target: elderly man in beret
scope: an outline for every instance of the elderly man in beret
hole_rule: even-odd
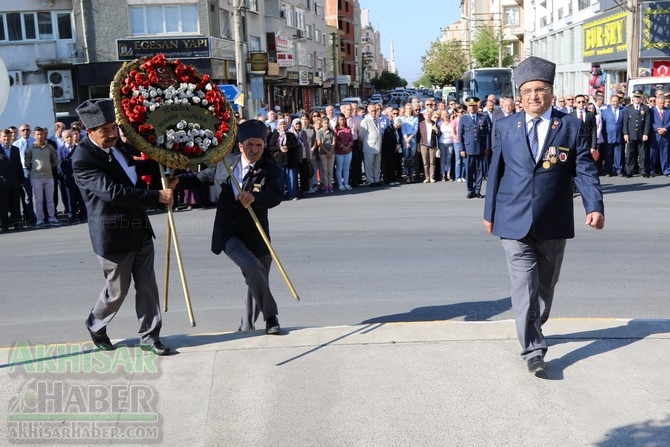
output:
[[[76,111],[85,127],[87,135],[74,150],[72,161],[75,181],[82,194],[88,214],[88,227],[93,248],[103,269],[106,283],[86,321],[86,325],[94,343],[100,350],[110,350],[114,348],[107,334],[107,326],[115,316],[127,295],[132,278],[136,291],[136,311],[139,322],[140,347],[159,355],[169,354],[171,350],[160,341],[162,319],[154,268],[154,233],[145,209],[160,204],[173,205],[173,189],[149,190],[142,186],[132,156],[118,145],[119,129],[115,121],[114,105],[112,99],[90,99],[81,104]]]
[[[276,302],[269,288],[269,272],[272,259],[269,249],[263,240],[247,209],[252,208],[265,232],[269,236],[268,209],[276,206],[281,202],[280,169],[272,160],[263,156],[266,144],[267,126],[261,121],[253,119],[245,121],[239,125],[237,139],[240,153],[228,154],[226,160],[241,187],[240,192],[231,180],[223,161],[212,167],[196,173],[186,173],[178,176],[180,183],[185,187],[190,188],[202,184],[214,184],[217,189],[218,201],[211,246],[212,252],[218,255],[223,251],[241,269],[248,288],[245,304],[246,308],[241,320],[239,331],[255,330],[255,323],[261,311],[266,324],[266,334],[277,335],[281,333]]]
[[[518,337],[522,348],[521,355],[526,362],[529,372],[542,377],[547,367],[544,361],[548,346],[541,328],[549,317],[556,284],[558,280],[567,239],[574,237],[574,224],[572,182],[573,178],[580,192],[586,213],[585,225],[600,230],[604,225],[604,204],[596,166],[591,155],[587,129],[582,121],[551,107],[555,69],[555,63],[537,57],[528,57],[515,68],[515,79],[519,88],[524,111],[496,120],[494,131],[493,154],[487,184],[484,218],[485,230],[501,238],[506,255],[512,289],[511,296]]]

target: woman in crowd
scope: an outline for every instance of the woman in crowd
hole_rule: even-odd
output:
[[[438,116],[429,107],[423,111],[424,121],[419,123],[420,145],[420,152],[423,163],[424,179],[424,183],[436,183],[435,174],[436,158],[440,133],[437,123],[433,118]]]
[[[310,189],[309,182],[309,165],[311,162],[311,145],[304,127],[301,114],[301,118],[297,118],[292,121],[291,132],[295,134],[298,142],[299,160],[298,168],[297,170],[299,182],[298,181],[299,195],[303,196],[308,193]],[[309,124],[308,119],[306,124]]]
[[[413,181],[414,159],[416,152],[416,146],[417,142],[416,137],[418,130],[419,119],[415,115],[411,102],[404,105],[404,114],[402,118],[402,124],[401,129],[403,136],[403,144],[406,172],[406,180],[408,184]]]
[[[310,185],[315,193],[319,187],[319,183],[323,183],[323,175],[322,168],[318,152],[316,137],[316,132],[321,128],[321,114],[317,111],[313,111],[311,114],[311,127],[314,132],[314,148],[313,148],[311,161],[313,169],[313,174],[310,180]]]
[[[464,106],[459,104],[451,120],[452,135],[453,141],[454,160],[455,168],[454,176],[457,182],[464,182],[466,178],[465,165],[465,161],[463,157],[461,157],[461,146],[458,133],[458,128],[461,115],[462,117],[466,112]]]
[[[343,115],[338,115],[335,131],[336,141],[335,146],[336,180],[340,191],[353,189],[349,184],[349,174],[352,156],[353,141],[353,137],[351,129],[347,124],[347,118]]]
[[[319,119],[318,123],[319,127],[316,133],[316,142],[318,149],[317,149],[321,167],[321,180],[326,193],[333,193],[333,172],[335,160],[335,133],[331,128],[327,117]]]
[[[440,151],[440,168],[443,181],[453,180],[450,174],[451,168],[451,163],[454,152],[454,140],[453,129],[451,126],[451,121],[449,116],[449,112],[445,109],[438,114],[439,118],[437,120],[441,133],[438,144]]]
[[[288,126],[287,120],[283,119],[278,122],[277,130],[272,133],[268,145],[273,158],[277,165],[281,168],[280,188],[283,193],[286,187],[289,199],[293,200],[297,200],[297,183],[296,172],[300,157],[299,148],[299,144],[295,135],[287,130]]]
[[[397,165],[398,156],[402,157],[403,138],[401,129],[402,121],[399,117],[395,117],[391,125],[387,126],[383,134],[382,139],[381,157],[382,175],[384,182],[392,186],[396,186],[400,184],[396,169]]]

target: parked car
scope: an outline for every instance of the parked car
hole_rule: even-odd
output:
[[[346,97],[341,99],[340,104],[349,103],[354,103],[356,108],[361,107],[363,106],[363,102],[360,97]]]
[[[384,101],[382,95],[378,93],[376,93],[371,95],[368,101],[368,104],[382,104]]]

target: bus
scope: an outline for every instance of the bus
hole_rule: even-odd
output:
[[[479,98],[483,103],[489,94],[495,94],[499,101],[501,96],[506,96],[516,100],[516,90],[514,81],[513,70],[510,68],[501,68],[481,68],[469,70],[464,73],[462,79],[456,81],[456,94],[458,101],[465,104],[465,99],[470,96],[474,96]]]

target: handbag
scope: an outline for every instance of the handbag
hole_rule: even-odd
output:
[[[404,158],[403,164],[405,168],[412,168],[414,165],[414,157],[409,156]]]
[[[441,158],[441,151],[439,147],[436,152],[436,158]]]
[[[598,162],[600,158],[600,152],[599,150],[595,150],[595,151],[591,153],[592,159],[593,157],[594,162]]]

